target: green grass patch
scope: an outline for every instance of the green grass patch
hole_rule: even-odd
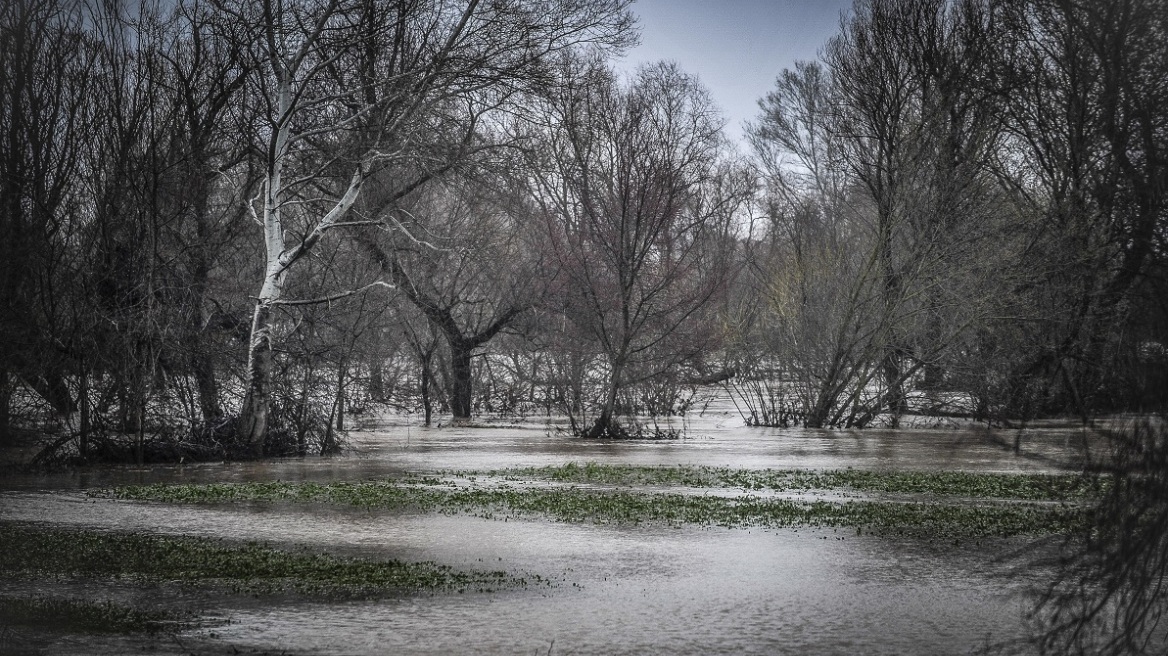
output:
[[[109,602],[97,602],[75,599],[30,596],[0,598],[0,626],[15,626],[45,628],[76,633],[113,634],[155,633],[165,630],[174,630],[196,624],[191,618],[167,612],[138,610]]]
[[[949,539],[989,536],[1037,535],[1064,532],[1079,526],[1087,512],[1078,507],[1030,503],[968,504],[855,501],[841,502],[771,499],[752,496],[726,497],[572,488],[455,487],[436,479],[429,485],[404,484],[390,481],[327,484],[275,482],[235,484],[134,486],[117,488],[109,493],[116,498],[181,503],[199,502],[278,501],[341,504],[380,509],[474,515],[492,519],[546,517],[561,521],[630,524],[646,522],[677,526],[691,524],[742,528],[757,527],[780,528],[819,527],[846,528],[878,533]]]
[[[629,486],[644,485],[701,487],[785,491],[828,490],[913,494],[1038,501],[1066,501],[1096,498],[1102,495],[1106,481],[1099,478],[1072,474],[1008,474],[953,472],[888,472],[849,470],[810,471],[794,470],[751,470],[696,466],[652,467],[570,463],[565,465],[536,468],[521,468],[487,472],[454,472],[463,477],[491,475],[512,479],[532,479],[575,483]]]
[[[501,572],[460,571],[431,562],[409,563],[395,560],[379,561],[340,557],[329,554],[284,550],[258,543],[235,543],[205,538],[51,528],[11,522],[0,522],[0,574],[61,575],[102,578],[136,577],[150,580],[225,586],[234,591],[251,592],[291,591],[303,594],[335,596],[362,596],[430,591],[490,590],[526,584],[526,580]]]

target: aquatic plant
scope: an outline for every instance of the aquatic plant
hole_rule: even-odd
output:
[[[80,633],[122,634],[139,633],[150,633],[197,625],[192,617],[164,611],[136,609],[106,601],[99,602],[77,599],[36,596],[0,597],[0,626],[43,627]]]
[[[805,490],[845,490],[902,494],[919,494],[1041,501],[1060,501],[1096,498],[1102,494],[1107,484],[1106,479],[1076,474],[1014,474],[953,472],[833,470],[821,471],[795,470],[754,470],[696,466],[667,466],[653,467],[622,465],[606,465],[590,462],[535,468],[525,468],[486,472],[453,472],[459,476],[491,475],[515,479],[532,479],[591,484],[680,486],[784,491]]]
[[[332,596],[362,596],[433,591],[491,590],[506,586],[526,585],[527,580],[501,571],[461,571],[431,562],[374,561],[299,550],[290,551],[255,542],[235,543],[216,539],[123,532],[107,532],[54,528],[11,522],[0,522],[0,574],[63,575],[103,578],[137,577],[142,579],[224,586],[234,591],[261,592],[289,591]]]
[[[254,501],[330,503],[408,512],[429,512],[471,515],[496,519],[549,517],[564,522],[691,524],[741,528],[752,527],[785,528],[814,527],[849,528],[886,534],[947,538],[1056,533],[1070,530],[1083,520],[1083,510],[1076,506],[1029,503],[970,504],[857,501],[838,502],[777,499],[747,495],[731,497],[561,487],[520,489],[506,485],[465,487],[448,480],[430,478],[412,483],[388,481],[317,483],[270,482],[235,484],[130,486],[93,494],[106,494],[115,498],[182,503]]]

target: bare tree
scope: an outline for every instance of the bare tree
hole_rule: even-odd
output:
[[[218,421],[224,416],[216,370],[222,367],[215,355],[221,345],[214,340],[212,326],[216,325],[216,309],[211,298],[213,272],[225,250],[239,239],[243,216],[238,203],[224,202],[223,196],[245,195],[254,186],[255,178],[246,168],[248,139],[238,138],[251,132],[252,119],[242,98],[249,77],[254,73],[238,33],[241,27],[221,19],[210,2],[192,0],[178,4],[171,19],[174,41],[163,45],[167,89],[175,108],[168,147],[174,160],[171,197],[180,224],[171,234],[181,242],[180,250],[187,297],[181,300],[182,312],[186,315],[188,339],[180,339],[176,345],[185,350],[197,392],[201,419],[206,425]]]
[[[525,234],[526,207],[501,177],[484,180],[456,180],[450,177],[393,204],[394,222],[406,229],[388,233],[386,243],[375,242],[370,234],[359,239],[367,253],[379,263],[385,275],[395,283],[405,300],[413,305],[445,339],[449,358],[448,398],[455,422],[466,422],[471,416],[473,394],[472,359],[484,346],[539,300],[539,281],[532,281],[535,270],[529,235]],[[426,355],[423,359],[424,380],[428,381]],[[423,348],[419,354],[433,354]]]
[[[849,393],[869,378],[872,353],[867,353],[875,316],[870,280],[863,275],[863,255],[867,249],[853,178],[846,159],[845,137],[838,125],[838,106],[842,101],[829,72],[819,63],[802,62],[779,75],[775,89],[760,101],[761,118],[749,131],[764,186],[762,208],[766,223],[754,240],[747,241],[751,303],[741,312],[736,362],[739,374],[732,384],[751,410],[748,416],[751,422],[769,424],[799,421],[813,427],[842,423],[855,406],[844,403]]]
[[[622,389],[655,379],[684,362],[700,359],[713,343],[715,333],[705,314],[727,282],[735,212],[752,190],[745,176],[724,157],[720,120],[703,87],[673,66],[662,64],[643,69],[623,88],[605,68],[586,63],[566,73],[575,81],[550,103],[545,159],[536,164],[535,195],[547,220],[547,238],[556,268],[553,298],[561,299],[559,307],[603,356],[606,373],[601,409],[591,427],[579,430],[593,437],[624,435],[617,418],[618,395]]]
[[[10,400],[20,381],[34,388],[57,413],[66,417],[76,406],[66,383],[68,359],[65,334],[71,324],[64,289],[58,289],[67,265],[64,235],[74,234],[77,224],[77,177],[81,174],[82,152],[89,126],[93,45],[83,38],[83,4],[50,0],[17,0],[0,4],[0,335],[0,442],[9,438]]]
[[[957,339],[991,311],[994,290],[977,284],[984,278],[984,257],[1000,237],[994,215],[1000,213],[997,193],[986,164],[1001,132],[995,94],[983,84],[996,43],[988,6],[976,0],[955,3],[873,0],[858,2],[842,33],[829,44],[827,59],[840,100],[833,124],[846,150],[844,155],[871,204],[870,238],[872,258],[862,269],[878,279],[880,303],[864,311],[877,319],[868,337],[877,344],[883,389],[876,404],[890,410],[894,424],[907,407],[906,385],[922,371],[925,386],[941,385],[944,355]],[[864,424],[876,408],[868,408],[857,420]]]
[[[260,27],[253,37],[259,63],[265,71],[257,86],[265,108],[265,184],[254,215],[264,228],[266,266],[253,317],[246,398],[238,435],[261,454],[267,426],[267,386],[271,368],[274,307],[281,303],[289,271],[331,230],[365,222],[349,220],[349,214],[373,172],[394,165],[423,172],[423,180],[433,174],[433,162],[417,161],[434,152],[433,137],[443,135],[442,123],[460,121],[460,108],[492,89],[506,94],[542,75],[542,60],[550,54],[586,42],[619,46],[630,37],[631,21],[623,0],[591,0],[586,2],[444,3],[382,3],[369,0],[324,0],[311,3],[268,0],[247,4],[237,18]],[[405,190],[415,185],[403,180]]]
[[[775,90],[760,102],[762,116],[749,132],[766,187],[764,239],[752,243],[752,273],[761,303],[747,315],[746,332],[773,360],[755,376],[742,379],[761,408],[768,397],[788,407],[777,414],[811,425],[866,425],[880,413],[889,411],[893,424],[907,408],[911,386],[932,393],[953,385],[967,337],[1009,307],[1000,267],[1019,251],[1008,227],[1012,214],[989,166],[1002,133],[996,89],[987,84],[998,37],[988,5],[978,2],[921,2],[874,0],[859,2],[826,52],[826,66],[804,62],[780,75]]]
[[[1035,404],[1047,411],[1077,410],[1081,414],[1116,403],[1115,392],[1128,387],[1111,376],[1120,353],[1139,349],[1139,341],[1125,338],[1132,313],[1148,303],[1136,296],[1148,270],[1161,261],[1168,175],[1168,139],[1164,133],[1168,69],[1162,56],[1168,25],[1162,2],[1133,0],[1094,4],[1036,0],[1008,5],[1002,19],[1013,47],[1004,51],[999,67],[1012,139],[1010,152],[1000,163],[1004,176],[1035,220],[1032,260],[1042,263],[1046,281],[1032,297],[1052,310],[1029,354],[1012,372],[1011,379],[1037,384]]]

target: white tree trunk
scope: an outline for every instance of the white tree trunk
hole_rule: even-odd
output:
[[[291,116],[296,110],[291,85],[291,74],[277,67],[277,118],[269,144],[269,157],[263,218],[266,258],[265,276],[254,310],[249,347],[246,395],[236,435],[254,456],[264,456],[264,442],[268,431],[270,379],[272,368],[273,309],[281,302],[289,270],[296,261],[309,252],[328,230],[336,226],[356,202],[366,177],[366,173],[375,154],[371,152],[357,164],[345,191],[302,241],[290,248],[286,245],[283,213],[284,193],[282,177],[293,136],[290,132]]]
[[[269,156],[263,214],[266,261],[265,277],[255,304],[249,342],[246,392],[236,436],[242,444],[246,444],[251,455],[259,457],[264,455],[264,443],[267,435],[269,412],[269,390],[272,367],[272,312],[274,304],[282,297],[287,269],[281,264],[285,248],[281,199],[283,166],[288,147],[291,100],[291,89],[287,74],[277,69],[279,79],[277,125],[269,141]]]

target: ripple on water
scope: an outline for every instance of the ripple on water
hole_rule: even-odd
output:
[[[218,639],[199,631],[182,637],[187,643],[338,654],[546,653],[553,640],[555,654],[856,653],[961,653],[981,645],[987,635],[1006,639],[1020,634],[1025,577],[1006,577],[994,558],[1021,545],[1017,540],[955,546],[852,535],[845,531],[775,531],[568,524],[539,521],[510,521],[314,506],[174,506],[89,499],[79,489],[156,482],[239,482],[257,480],[358,480],[440,470],[483,470],[590,462],[639,465],[703,465],[742,468],[848,468],[991,471],[1053,471],[1082,457],[1084,445],[1098,452],[1099,439],[1078,429],[1046,428],[1021,433],[1019,454],[1010,449],[1017,434],[976,429],[859,432],[749,429],[726,412],[692,420],[687,440],[623,443],[566,438],[539,424],[483,429],[423,429],[398,425],[354,435],[363,450],[345,457],[169,466],[97,468],[47,476],[14,476],[0,482],[0,519],[304,544],[350,555],[436,561],[456,567],[530,572],[558,580],[558,586],[485,594],[442,595],[338,604],[278,603],[244,605],[231,609],[233,624],[216,628]]]
[[[402,514],[318,507],[268,506],[180,506],[88,500],[78,494],[5,494],[0,519],[25,519],[49,516],[63,524],[301,543],[340,552],[371,557],[433,560],[458,567],[535,573],[558,580],[556,587],[485,594],[439,595],[373,602],[254,605],[231,610],[232,625],[215,628],[217,644],[335,654],[544,653],[554,639],[557,653],[597,654],[646,653],[960,653],[991,635],[1008,638],[1021,632],[1021,582],[1001,576],[991,556],[1017,546],[1017,542],[987,541],[981,546],[954,547],[850,534],[846,531],[778,531],[612,526],[525,521],[502,522],[462,516]]]

